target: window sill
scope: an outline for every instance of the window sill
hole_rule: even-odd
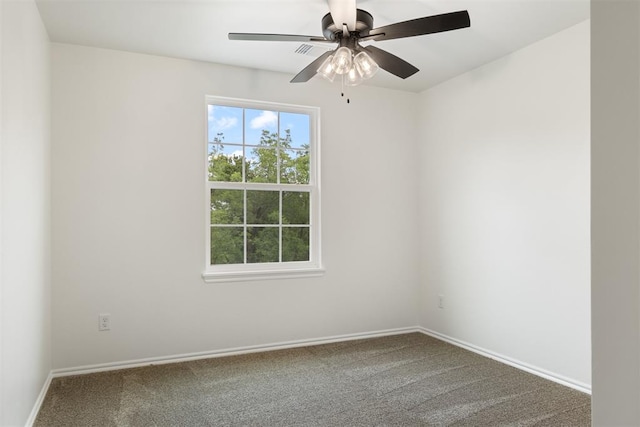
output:
[[[268,270],[243,271],[223,272],[216,272],[206,271],[202,273],[203,280],[207,283],[218,283],[248,281],[265,280],[288,279],[301,278],[320,277],[324,275],[325,271],[323,267],[307,267],[309,268],[290,269]]]

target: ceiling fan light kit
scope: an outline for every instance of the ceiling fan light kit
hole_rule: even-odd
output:
[[[361,75],[358,70],[354,67],[352,67],[348,72],[346,75],[345,80],[345,84],[348,86],[356,86],[362,83],[363,79]]]
[[[323,36],[247,33],[229,33],[229,40],[280,41],[313,42],[320,43],[338,43],[338,48],[324,53],[301,71],[292,79],[291,83],[305,82],[318,74],[332,83],[337,75],[341,75],[342,85],[355,86],[374,76],[380,68],[403,79],[407,78],[419,71],[415,66],[388,52],[373,46],[361,46],[361,42],[380,41],[424,35],[470,27],[470,19],[467,11],[459,11],[409,20],[373,29],[373,16],[364,10],[356,9],[355,0],[336,1],[328,0],[330,11],[321,20]],[[352,24],[340,21],[341,17]],[[355,20],[345,18],[355,16]]]
[[[346,47],[339,47],[335,52],[332,59],[331,64],[332,67],[335,71],[335,73],[340,75],[347,74],[352,67],[352,53],[350,49]]]
[[[341,76],[345,79],[344,83],[349,86],[355,86],[374,76],[379,68],[373,59],[363,51],[356,54],[347,47],[340,47],[334,54],[327,57],[317,71],[318,74],[331,82],[334,81],[336,74]]]
[[[368,79],[374,76],[377,72],[379,68],[378,64],[367,54],[363,50],[354,57],[354,62],[357,69],[364,79]]]
[[[320,67],[317,71],[318,74],[330,82],[334,81],[336,74],[335,70],[332,64],[333,59],[333,55],[329,55],[324,61]]]

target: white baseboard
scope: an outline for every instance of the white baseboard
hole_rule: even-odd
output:
[[[59,369],[54,369],[51,374],[54,377],[60,377],[131,368],[154,365],[183,362],[202,359],[237,355],[278,350],[331,343],[345,341],[411,333],[420,331],[415,327],[408,327],[361,333],[349,334],[319,338],[298,340],[269,344],[242,347],[227,349],[167,356],[91,365]]]
[[[556,374],[540,368],[505,356],[468,343],[448,336],[422,327],[417,327],[416,330],[425,334],[489,358],[549,380],[585,393],[591,394],[591,386],[587,384]]]
[[[43,402],[52,380],[53,376],[51,372],[50,372],[45,381],[36,401],[26,422],[25,427],[32,427],[41,408]]]

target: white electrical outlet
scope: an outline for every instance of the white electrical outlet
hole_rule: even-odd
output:
[[[438,295],[438,307],[442,309],[444,308],[444,296],[442,295]]]
[[[101,313],[103,314],[99,314],[99,331],[109,331],[110,329],[110,314],[106,313]]]

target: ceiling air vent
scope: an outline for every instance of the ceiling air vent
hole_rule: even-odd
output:
[[[302,43],[295,51],[295,53],[304,54],[309,54],[309,51],[313,50],[314,46],[307,44]]]
[[[295,50],[295,53],[299,54],[312,56],[317,57],[331,49],[315,46],[309,44],[303,43]]]

